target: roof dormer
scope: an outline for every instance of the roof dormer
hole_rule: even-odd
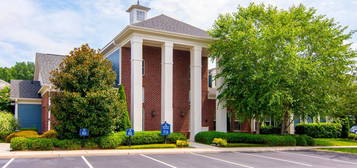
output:
[[[130,24],[132,24],[143,21],[146,19],[147,15],[147,13],[150,9],[150,8],[140,5],[139,1],[137,1],[137,4],[131,6],[126,12],[130,13]]]

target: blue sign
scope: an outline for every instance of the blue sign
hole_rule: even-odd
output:
[[[170,134],[171,133],[170,130],[171,132],[170,127],[171,127],[170,124],[169,125],[166,121],[162,124],[161,125],[161,135],[166,136]]]
[[[89,130],[86,128],[81,128],[79,132],[79,135],[82,136],[89,136]]]
[[[134,129],[127,129],[126,132],[126,136],[134,136]]]

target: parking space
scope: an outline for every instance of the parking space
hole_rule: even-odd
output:
[[[69,167],[74,168],[112,168],[116,167],[139,168],[145,167],[146,168],[189,168],[202,167],[209,168],[213,167],[238,168],[265,168],[269,167],[280,168],[296,168],[309,167],[324,168],[329,167],[334,168],[338,167],[349,168],[357,168],[357,155],[352,155],[346,154],[315,151],[286,151],[284,152],[233,152],[211,153],[170,154],[146,154],[118,156],[97,156],[54,158],[24,159],[6,159],[0,160],[0,168],[45,168],[49,167],[54,168],[65,168]]]
[[[59,157],[57,158],[43,158],[23,159],[15,159],[5,168],[69,168],[67,167],[76,168],[88,168],[88,167],[85,163],[81,157],[69,157],[61,158],[63,157]]]

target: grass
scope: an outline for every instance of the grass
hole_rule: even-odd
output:
[[[324,148],[322,149],[318,149],[320,150],[324,150],[338,152],[342,152],[346,153],[357,154],[357,148]]]
[[[352,140],[348,139],[334,138],[315,138],[316,147],[317,146],[357,146],[357,141]]]
[[[268,147],[268,145],[264,144],[255,144],[241,143],[228,143],[226,147]]]
[[[120,146],[115,149],[155,149],[170,148],[176,148],[176,145],[174,144],[149,144],[147,145],[140,145],[124,146]]]

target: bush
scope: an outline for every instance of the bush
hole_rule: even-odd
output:
[[[348,138],[351,139],[357,140],[357,134],[351,133],[349,133]]]
[[[304,123],[300,123],[302,124],[298,124],[295,128],[295,133],[298,134],[304,134],[310,136],[314,138],[337,138],[341,136],[342,127],[341,124],[335,123],[310,123],[306,124]]]
[[[341,132],[341,138],[348,138],[350,126],[349,123],[349,118],[347,117],[343,119],[342,119],[341,123],[342,127]]]
[[[29,150],[52,150],[54,149],[54,145],[53,140],[44,138],[37,138],[35,139],[27,139],[29,148]]]
[[[18,131],[20,132],[15,132],[7,136],[6,141],[7,142],[9,143],[10,142],[12,138],[17,137],[32,138],[38,138],[39,136],[39,134],[37,132],[33,131]]]
[[[148,149],[163,148],[176,148],[176,145],[174,144],[150,144],[148,145],[140,145],[126,146],[122,146],[115,148],[118,149]]]
[[[156,144],[163,143],[164,141],[164,136],[160,135],[160,131],[137,131],[139,132],[135,132],[135,135],[131,137],[131,144],[134,145],[151,144]],[[127,142],[126,143],[127,145]]]
[[[260,134],[280,134],[281,130],[281,127],[275,126],[262,126],[260,129]]]
[[[0,140],[4,140],[5,141],[7,136],[11,134],[13,132],[0,132]]]
[[[10,146],[11,150],[28,150],[29,148],[29,146],[27,138],[21,137],[15,137],[12,139],[11,140]]]
[[[226,140],[221,138],[214,138],[212,142],[212,144],[216,145],[217,146],[226,147],[228,144]]]
[[[47,131],[41,135],[40,134],[40,138],[57,138],[57,132],[54,130],[51,130]]]
[[[177,140],[176,142],[176,146],[179,147],[188,147],[189,146],[189,142],[188,144],[187,140]]]
[[[199,132],[195,137],[195,141],[198,142],[206,144],[211,144],[214,138],[219,138],[226,139],[228,143],[246,143],[261,144],[265,144],[271,146],[294,146],[296,145],[296,141],[294,137],[290,136],[272,135],[261,135],[242,133],[229,133],[210,131],[205,131],[203,132]]]
[[[81,149],[81,141],[77,139],[69,139],[61,140],[55,139],[53,142],[55,147],[57,147],[61,149],[72,150],[76,150]]]
[[[174,144],[178,141],[176,140],[181,140],[186,141],[187,139],[187,137],[181,133],[172,133],[168,136],[167,137],[167,141],[168,143],[172,143]]]
[[[87,140],[83,140],[82,143],[82,147],[85,148],[99,148],[99,146],[96,141],[96,139],[85,139]]]
[[[0,132],[14,132],[17,126],[17,122],[16,119],[15,119],[13,114],[6,112],[0,111]]]
[[[18,130],[23,131],[33,131],[38,132],[38,129],[36,128],[21,128]]]
[[[102,148],[109,149],[113,149],[119,146],[124,143],[125,139],[126,139],[125,134],[124,132],[118,132],[120,133],[115,133],[107,136],[101,137],[99,139],[99,146]]]

